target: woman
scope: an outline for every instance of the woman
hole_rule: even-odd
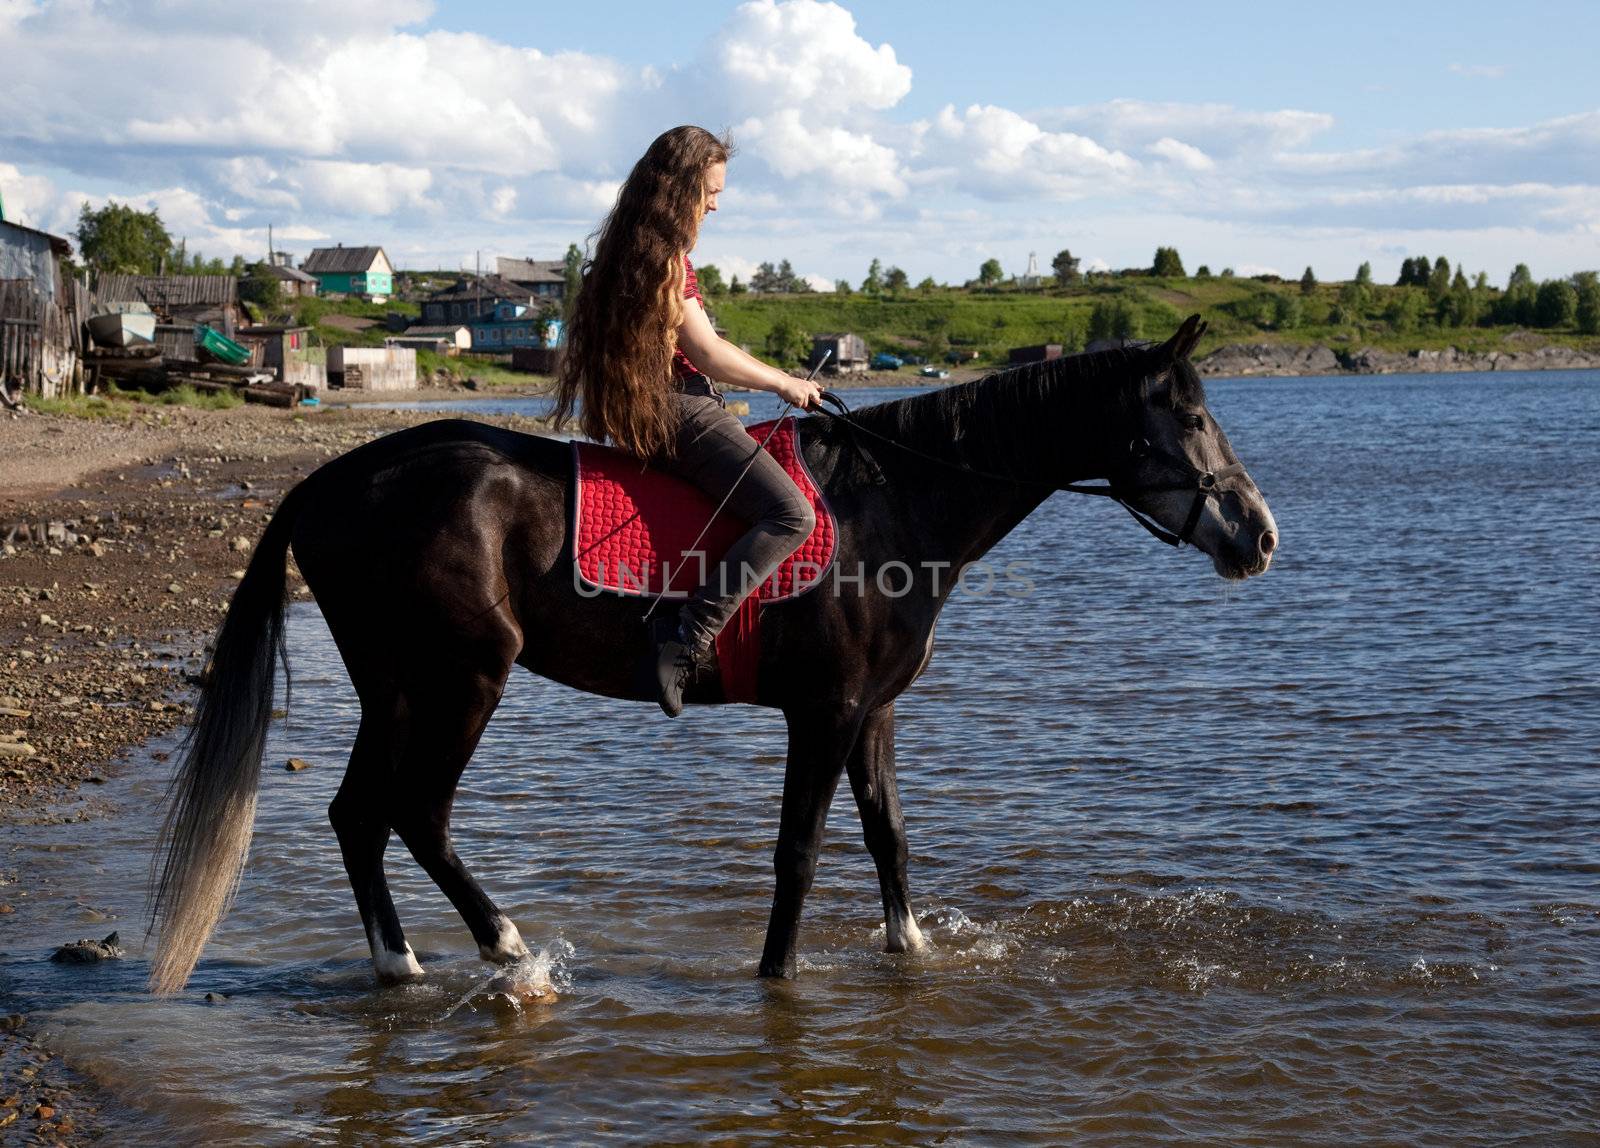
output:
[[[657,641],[655,668],[660,706],[671,717],[681,712],[683,690],[708,662],[713,640],[744,598],[810,535],[815,523],[810,504],[777,462],[763,452],[726,409],[713,381],[777,393],[802,410],[817,405],[820,387],[768,366],[718,336],[708,321],[689,257],[705,215],[717,209],[732,145],[702,128],[683,125],[659,136],[631,171],[597,237],[570,320],[558,385],[557,428],[577,411],[582,431],[594,440],[610,442],[696,485],[717,504],[730,494],[726,508],[751,526],[679,610],[676,629]]]

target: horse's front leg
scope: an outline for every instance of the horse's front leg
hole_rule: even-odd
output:
[[[927,944],[911,910],[907,873],[908,848],[896,781],[894,751],[894,711],[892,702],[868,713],[846,766],[858,809],[866,845],[875,863],[881,887],[886,927],[886,951],[895,953],[919,950]]]
[[[785,710],[789,734],[788,751],[780,826],[774,858],[776,889],[758,975],[765,977],[793,977],[798,926],[805,898],[812,885],[827,814],[841,773],[860,731],[861,717],[855,710]]]

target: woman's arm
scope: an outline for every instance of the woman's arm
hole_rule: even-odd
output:
[[[698,299],[688,298],[683,302],[684,320],[677,332],[678,345],[697,367],[719,383],[776,393],[802,410],[818,406],[821,387],[810,380],[798,379],[764,363],[717,335]]]

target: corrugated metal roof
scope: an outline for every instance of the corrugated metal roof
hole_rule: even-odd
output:
[[[532,260],[503,257],[497,257],[497,270],[500,277],[517,282],[565,282],[565,264],[563,260]]]
[[[342,247],[314,249],[302,265],[302,270],[314,274],[339,274],[368,272],[382,252],[382,247]]]
[[[237,302],[237,280],[229,275],[144,276],[118,273],[102,273],[97,279],[95,293],[102,302],[143,302],[155,309],[174,307],[231,305]]]
[[[4,229],[14,229],[19,232],[40,236],[47,240],[54,254],[64,257],[70,256],[72,249],[69,241],[61,237],[26,226],[11,220],[0,219],[0,234],[4,234]]]

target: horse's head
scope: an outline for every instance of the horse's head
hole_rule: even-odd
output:
[[[1138,389],[1142,407],[1133,414],[1139,428],[1110,478],[1123,502],[1155,522],[1169,541],[1188,541],[1210,556],[1218,573],[1228,579],[1243,579],[1266,571],[1280,540],[1276,524],[1265,500],[1237,458],[1225,434],[1207,408],[1203,388],[1188,358],[1206,329],[1197,314],[1188,318],[1170,340],[1145,352],[1151,357]]]

